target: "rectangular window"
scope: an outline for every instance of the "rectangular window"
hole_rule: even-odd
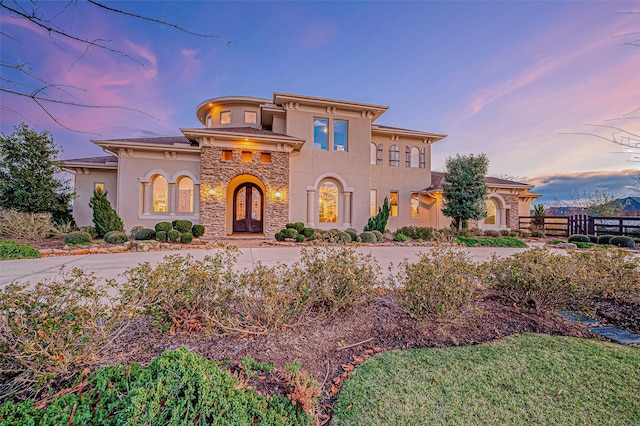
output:
[[[377,213],[377,190],[370,190],[370,216],[372,217],[376,215]]]
[[[210,128],[212,127],[212,119],[211,115],[208,115],[206,119],[207,127]]]
[[[389,166],[392,167],[399,167],[400,162],[399,158],[400,158],[399,146],[395,145],[391,145],[389,152]]]
[[[242,162],[252,162],[252,152],[243,151],[242,154]]]
[[[327,150],[328,140],[328,119],[314,118],[314,149],[318,149]]]
[[[264,163],[271,163],[271,154],[269,153],[262,153],[261,156],[261,162]]]
[[[412,193],[411,196],[411,203],[410,208],[412,218],[413,217],[419,217],[419,194],[417,193]]]
[[[229,124],[231,121],[230,115],[230,111],[224,111],[220,113],[220,124]]]
[[[103,182],[94,182],[94,191],[97,190],[104,192],[105,189],[104,184]]]
[[[233,154],[231,150],[223,150],[222,153],[222,160],[227,161],[232,161],[233,159]]]
[[[383,144],[378,144],[377,149],[377,158],[376,163],[378,166],[382,166],[383,164],[383,148],[384,150]]]
[[[398,192],[396,191],[391,191],[389,196],[390,212],[390,216],[395,217],[399,216],[398,215]]]
[[[347,141],[348,125],[347,121],[339,120],[333,120],[333,136],[334,134],[333,147],[334,151],[347,151]]]
[[[424,147],[420,149],[419,160],[419,168],[423,168],[422,169],[426,168],[426,147],[425,149]]]
[[[255,124],[257,121],[257,113],[255,112],[249,111],[245,111],[244,114],[244,122],[247,123]]]
[[[411,148],[408,146],[406,146],[405,149],[405,167],[409,168],[410,167],[412,166],[411,161]]]

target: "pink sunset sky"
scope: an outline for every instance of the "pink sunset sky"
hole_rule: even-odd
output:
[[[172,22],[195,32],[220,36],[213,40],[190,35],[175,29],[108,12],[85,2],[39,2],[35,12],[52,26],[127,54],[121,55],[52,34],[24,20],[9,9],[32,13],[31,2],[2,1],[0,12],[2,54],[1,131],[8,135],[22,121],[36,129],[50,131],[67,159],[104,154],[89,140],[178,135],[180,127],[199,127],[194,108],[205,99],[229,95],[269,97],[276,91],[389,105],[390,109],[378,120],[379,124],[443,133],[450,135],[433,147],[432,170],[443,171],[445,158],[460,153],[486,153],[491,162],[489,174],[508,176],[534,183],[544,202],[569,199],[576,189],[589,192],[607,189],[621,196],[640,196],[635,184],[640,166],[640,149],[630,150],[585,133],[631,142],[640,139],[640,2],[309,2],[106,2],[108,6]],[[28,98],[11,94],[12,90],[94,107],[81,107],[43,102],[47,112]],[[23,64],[28,73],[11,68]]]

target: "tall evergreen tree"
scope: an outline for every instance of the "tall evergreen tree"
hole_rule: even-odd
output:
[[[107,191],[98,188],[94,190],[93,195],[90,200],[89,205],[93,210],[93,220],[96,231],[99,237],[103,237],[107,233],[113,231],[124,231],[124,226],[121,219],[111,205],[107,198]]]
[[[39,133],[30,129],[25,123],[15,127],[11,135],[1,135],[0,140],[0,208],[34,213],[49,212],[56,218],[70,219],[68,212],[69,201],[73,195],[68,181],[57,178],[55,175],[63,171],[59,157],[61,150],[52,139],[51,134],[45,131]]]
[[[388,198],[386,196],[382,206],[379,207],[377,215],[369,218],[367,225],[362,229],[365,231],[370,231],[377,230],[384,234],[390,213],[390,207]]]
[[[442,211],[444,215],[453,219],[452,226],[457,229],[466,228],[469,219],[481,220],[486,216],[487,186],[485,180],[489,162],[485,154],[475,155],[458,155],[454,157],[448,157],[445,164],[446,168],[444,177],[443,190],[444,205]]]

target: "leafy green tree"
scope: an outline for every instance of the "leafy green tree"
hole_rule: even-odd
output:
[[[2,134],[0,138],[0,208],[33,213],[50,212],[55,219],[71,219],[68,210],[69,202],[73,195],[68,181],[56,177],[57,174],[63,171],[60,159],[61,148],[54,142],[50,133],[45,131],[39,133],[31,129],[24,123],[16,127],[11,135]]]
[[[93,220],[97,235],[101,238],[107,233],[113,231],[124,231],[124,225],[121,219],[111,205],[107,198],[107,191],[98,188],[94,190],[93,195],[90,200],[89,205],[93,210]]]
[[[489,162],[485,154],[473,155],[458,155],[454,157],[448,157],[445,164],[446,168],[444,177],[443,190],[444,205],[442,211],[444,215],[453,219],[452,226],[457,229],[467,228],[467,221],[471,219],[480,220],[486,216],[486,209],[487,187],[485,180],[488,168]]]
[[[390,207],[388,198],[386,196],[382,206],[379,207],[377,215],[370,218],[369,219],[367,224],[362,231],[371,231],[376,230],[384,234],[390,213]]]

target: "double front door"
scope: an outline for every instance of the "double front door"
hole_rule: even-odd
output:
[[[262,190],[256,185],[252,183],[245,183],[235,189],[233,201],[233,233],[263,233],[263,223],[264,201]]]

